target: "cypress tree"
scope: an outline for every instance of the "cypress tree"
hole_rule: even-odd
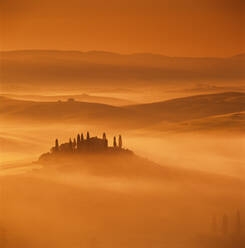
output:
[[[73,149],[72,141],[70,137],[69,142],[69,150],[72,151]]]
[[[76,148],[76,139],[74,137],[73,144],[73,150],[77,149]]]
[[[80,134],[78,134],[77,137],[77,148],[81,147],[80,146],[81,141],[80,136]]]
[[[106,133],[104,131],[103,136],[103,140],[106,140]]]
[[[87,133],[87,140],[91,139],[90,138],[90,135],[88,131]]]
[[[237,211],[236,218],[236,234],[239,235],[241,234],[241,220],[240,213],[241,212]]]
[[[224,235],[227,235],[228,231],[228,218],[226,214],[224,214],[222,221],[222,231]]]
[[[81,142],[84,141],[84,136],[82,132],[81,137]]]
[[[58,151],[59,150],[59,146],[58,139],[56,139],[55,142],[55,151]]]
[[[122,146],[122,137],[123,136],[119,135],[119,147],[121,150]]]
[[[117,146],[116,137],[114,136],[113,145],[115,149]]]
[[[217,232],[217,223],[216,216],[213,216],[212,221],[212,232],[215,233]]]

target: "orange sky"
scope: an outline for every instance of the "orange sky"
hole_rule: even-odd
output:
[[[142,52],[159,53],[171,56],[227,56],[244,52],[245,36],[245,0],[133,0],[91,0],[87,1],[81,0],[48,0],[0,0],[1,28],[0,50],[23,49],[51,49],[74,50],[103,50],[124,53]]]

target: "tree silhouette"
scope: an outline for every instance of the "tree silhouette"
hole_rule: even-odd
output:
[[[78,134],[77,137],[77,148],[81,147],[80,146],[81,141],[80,136],[80,134]]]
[[[73,150],[75,150],[77,143],[76,144],[76,139],[74,137],[73,144]]]
[[[69,140],[69,148],[71,152],[73,150],[73,146],[71,138]]]
[[[58,139],[56,139],[55,142],[55,151],[58,151],[59,150],[59,146]]]
[[[122,138],[120,134],[119,136],[119,147],[121,150],[122,146]]]
[[[225,235],[227,235],[228,231],[228,218],[226,214],[224,214],[222,221],[222,233]]]
[[[217,232],[217,221],[216,216],[213,216],[212,221],[212,232],[215,233]]]
[[[239,235],[241,234],[241,222],[240,211],[237,211],[236,218],[236,234]]]
[[[115,149],[117,146],[116,137],[114,136],[113,145]]]
[[[6,247],[7,240],[6,235],[7,234],[5,228],[1,226],[0,227],[0,247],[4,248],[5,247]]]
[[[105,132],[103,132],[102,137],[92,136],[90,138],[90,134],[88,130],[84,135],[83,133],[79,134],[79,133],[74,137],[69,138],[69,142],[59,143],[59,142],[58,138],[56,138],[54,143],[55,143],[51,148],[49,153],[43,154],[42,159],[43,159],[49,155],[46,154],[54,154],[58,156],[60,154],[74,152],[75,154],[92,151],[96,152],[107,151],[111,151],[125,153],[133,153],[129,150],[123,148],[122,137],[122,135],[117,135],[113,137],[113,143],[109,145]],[[241,224],[237,224],[238,227]],[[237,223],[239,222],[237,219]],[[241,217],[237,218],[238,219]]]

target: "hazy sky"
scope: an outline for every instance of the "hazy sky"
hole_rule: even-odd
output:
[[[1,27],[0,50],[25,49],[45,49],[80,50],[84,51],[91,50],[103,50],[124,53],[142,52],[159,53],[172,56],[227,56],[244,52],[245,36],[245,0],[239,0],[114,0],[64,0],[0,0]]]

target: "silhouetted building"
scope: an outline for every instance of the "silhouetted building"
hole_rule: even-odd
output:
[[[94,151],[101,151],[107,149],[108,145],[108,143],[106,139],[101,139],[97,137],[92,137],[84,141],[83,147],[81,147],[85,149],[83,150]]]
[[[56,146],[51,149],[51,153],[52,153],[56,151],[65,152],[80,152],[84,151],[85,152],[91,151],[95,152],[98,151],[102,151],[113,148],[108,146],[108,141],[106,137],[106,133],[103,133],[102,139],[97,137],[98,136],[92,137],[91,138],[89,132],[87,132],[86,138],[85,140],[83,134],[78,134],[76,140],[74,137],[73,142],[71,138],[70,138],[68,143],[64,143],[60,145],[59,146],[58,139],[55,140],[55,145]],[[112,147],[117,148],[116,139],[116,137],[114,137],[113,142],[114,142]]]
[[[89,132],[87,132],[85,140],[84,137],[83,133],[79,134],[72,141],[71,137],[68,142],[59,145],[58,139],[55,140],[55,146],[51,148],[50,153],[41,154],[40,159],[47,159],[51,154],[55,155],[62,154],[67,154],[76,153],[76,154],[89,152],[90,153],[102,152],[115,153],[113,152],[119,153],[123,153],[132,154],[132,151],[125,149],[122,148],[122,137],[123,136],[119,135],[118,144],[115,136],[113,138],[113,145],[111,146],[108,145],[108,140],[106,136],[106,133],[103,133],[102,138],[96,137],[98,136],[92,137],[91,138]]]

